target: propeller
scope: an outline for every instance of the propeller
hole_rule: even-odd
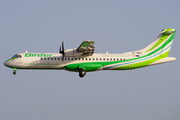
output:
[[[59,53],[62,54],[62,60],[64,63],[64,53],[65,55],[64,48],[64,42],[62,42],[62,49],[61,51],[61,47],[60,45],[60,49]]]

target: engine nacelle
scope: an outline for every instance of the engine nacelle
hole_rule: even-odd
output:
[[[68,57],[75,57],[83,55],[81,54],[83,53],[78,53],[76,48],[72,49],[69,49],[65,50],[65,56]]]

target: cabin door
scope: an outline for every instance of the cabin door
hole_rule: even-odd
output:
[[[128,63],[129,66],[130,71],[133,67],[133,59],[134,59],[133,55],[129,55],[128,58],[128,62],[129,64]]]

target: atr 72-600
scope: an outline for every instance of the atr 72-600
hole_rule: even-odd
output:
[[[60,49],[59,53],[35,53],[31,52],[19,53],[15,55],[10,59],[4,62],[4,65],[13,69],[13,73],[15,76],[17,69],[36,69],[45,70],[54,69],[59,70],[63,69],[63,70],[79,72],[79,76],[83,78],[87,71],[88,72],[102,70],[130,70],[134,69],[162,63],[173,61],[177,60],[176,59],[175,57],[168,57],[172,44],[175,35],[176,29],[163,29],[157,39],[152,43],[143,49],[130,52],[128,52],[120,54],[95,54],[94,51],[95,47],[94,46],[94,41],[83,41],[83,43],[77,48],[64,50],[64,43],[62,43],[62,47],[60,47]]]

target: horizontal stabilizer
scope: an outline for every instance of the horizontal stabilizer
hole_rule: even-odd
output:
[[[174,57],[166,57],[162,59],[161,59],[150,64],[148,65],[154,65],[168,62],[175,61],[177,59]]]

